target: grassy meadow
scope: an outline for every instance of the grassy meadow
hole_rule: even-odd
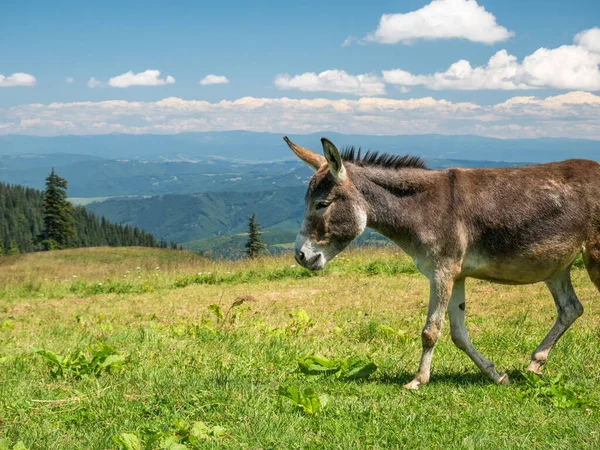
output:
[[[491,384],[450,340],[447,322],[434,357],[431,383],[414,392],[401,388],[416,372],[421,349],[420,338],[428,300],[428,282],[415,269],[409,259],[393,249],[355,250],[339,255],[324,272],[316,275],[296,266],[291,256],[270,257],[253,261],[213,262],[189,252],[135,248],[96,248],[0,257],[0,449],[206,449],[523,448],[600,448],[600,296],[581,267],[573,271],[574,284],[586,311],[553,349],[542,380],[522,374],[531,354],[556,319],[553,301],[544,285],[501,286],[470,279],[467,284],[467,323],[474,345],[512,378],[508,387]]]

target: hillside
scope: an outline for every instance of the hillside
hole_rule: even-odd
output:
[[[297,227],[304,209],[303,197],[306,187],[298,187],[252,193],[226,192],[189,195],[170,195],[139,199],[113,199],[87,205],[88,210],[100,216],[104,216],[113,221],[143,228],[159,236],[182,243],[204,238],[244,232],[249,216],[256,212],[258,220],[264,228],[274,228],[280,225],[289,228]]]
[[[0,255],[10,252],[31,252],[41,250],[42,246],[38,238],[43,229],[43,193],[37,190],[20,186],[12,186],[0,183]],[[74,207],[72,211],[75,225],[76,236],[69,245],[76,247],[107,246],[126,246],[137,245],[153,247],[161,245],[153,235],[135,226],[116,224],[87,211],[84,207]]]
[[[583,270],[575,268],[572,281],[587,310],[553,349],[543,378],[527,378],[522,372],[533,350],[555,320],[556,312],[551,296],[543,285],[505,286],[468,280],[468,328],[477,348],[510,376],[510,386],[496,386],[483,377],[468,357],[452,344],[446,324],[435,351],[431,383],[414,393],[401,389],[414,375],[421,353],[421,332],[428,300],[428,282],[397,249],[345,251],[323,272],[315,275],[296,266],[290,255],[250,261],[214,262],[188,252],[138,248],[93,248],[30,254],[0,258],[0,444],[11,448],[20,440],[27,449],[116,449],[119,437],[146,442],[169,439],[193,449],[283,448],[531,448],[596,448],[600,446],[598,397],[600,357],[598,293]],[[319,355],[329,361],[373,362],[369,375],[353,379],[326,369],[319,375],[305,375],[298,361],[310,361],[306,355]],[[316,412],[303,409],[279,393],[312,388]]]

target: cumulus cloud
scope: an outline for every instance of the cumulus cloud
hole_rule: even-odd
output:
[[[87,85],[90,88],[95,88],[104,87],[104,83],[94,77],[92,77],[88,80]]]
[[[501,50],[491,57],[486,66],[472,67],[469,61],[461,60],[453,64],[445,71],[432,74],[415,75],[402,69],[396,69],[382,72],[384,81],[390,84],[402,86],[414,86],[421,85],[434,90],[450,89],[465,90],[495,89],[512,90],[546,88],[600,91],[600,52],[592,51],[600,41],[595,41],[600,35],[600,29],[591,29],[578,34],[575,38],[576,45],[566,45],[553,49],[541,48],[526,57],[519,63],[517,57],[511,55],[505,50]]]
[[[221,76],[212,74],[210,74],[206,76],[198,83],[204,86],[209,85],[223,84],[227,84],[231,81],[225,76]]]
[[[38,135],[124,133],[175,133],[193,131],[245,130],[284,133],[306,133],[320,131],[371,134],[476,134],[499,137],[513,137],[562,136],[600,139],[600,96],[587,92],[571,92],[563,95],[542,98],[532,96],[516,97],[495,105],[481,105],[470,102],[456,102],[428,97],[401,100],[377,97],[364,97],[356,99],[305,99],[244,97],[231,101],[211,102],[170,97],[156,102],[114,101],[38,104],[21,105],[0,109],[0,134],[18,133]]]
[[[36,77],[32,75],[25,73],[14,73],[9,76],[5,76],[0,73],[0,87],[30,87],[35,85],[37,81]]]
[[[110,78],[108,82],[109,86],[117,88],[125,88],[133,86],[158,86],[175,83],[175,78],[169,75],[164,78],[160,78],[161,72],[157,70],[146,70],[146,71],[135,74],[131,70],[118,76]]]
[[[408,13],[384,14],[380,19],[378,28],[367,36],[364,40],[387,44],[394,44],[400,42],[409,44],[419,39],[435,40],[440,39],[465,39],[486,44],[494,44],[508,39],[515,34],[497,23],[494,15],[489,12],[475,0],[435,0],[420,9]]]
[[[385,85],[378,76],[371,74],[351,75],[341,70],[327,70],[318,74],[311,72],[304,73],[293,77],[288,74],[280,74],[275,77],[274,82],[277,88],[281,90],[291,90],[293,89],[308,92],[331,92],[356,95],[359,96],[373,96],[385,94]]]
[[[588,30],[585,30],[577,34],[574,39],[575,44],[597,53],[600,53],[600,28],[596,27]]]

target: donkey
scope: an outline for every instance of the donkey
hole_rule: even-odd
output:
[[[509,384],[508,374],[497,370],[471,343],[465,325],[465,279],[469,277],[505,284],[529,284],[544,281],[555,300],[558,317],[551,329],[532,355],[528,370],[539,375],[551,349],[561,336],[584,311],[573,289],[570,274],[572,263],[582,252],[587,270],[595,286],[600,290],[600,164],[587,160],[569,160],[562,162],[497,169],[461,169],[429,170],[421,158],[356,151],[352,147],[341,152],[327,138],[321,138],[324,157],[284,139],[293,152],[316,172],[310,181],[305,199],[306,207],[302,224],[295,243],[295,257],[298,263],[311,270],[320,270],[369,226],[394,242],[412,257],[417,268],[430,281],[430,297],[426,321],[422,334],[422,355],[416,377],[404,388],[415,389],[429,381],[432,355],[447,310],[453,343],[466,353],[484,374],[498,384]]]

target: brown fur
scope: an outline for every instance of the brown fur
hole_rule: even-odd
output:
[[[318,169],[310,182],[306,197],[306,211],[303,226],[296,243],[297,261],[312,269],[320,269],[368,226],[392,240],[414,259],[416,266],[430,281],[430,301],[427,320],[422,335],[423,353],[417,377],[405,387],[416,388],[429,380],[431,356],[447,309],[449,314],[453,341],[493,380],[504,385],[509,379],[501,373],[471,345],[464,324],[464,279],[470,277],[508,284],[525,284],[545,281],[557,304],[558,320],[533,355],[529,370],[538,373],[552,346],[583,311],[570,282],[570,266],[581,252],[592,281],[600,290],[600,164],[592,161],[578,160],[502,169],[464,169],[428,170],[420,159],[382,155],[363,157],[350,151],[339,154],[331,142],[322,139],[327,162]]]

